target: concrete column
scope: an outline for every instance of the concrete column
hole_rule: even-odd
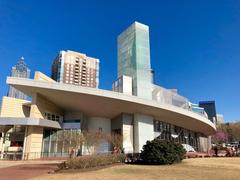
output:
[[[23,147],[22,156],[22,160],[25,160],[26,156],[25,158],[26,151],[27,137],[28,132],[28,128],[29,127],[25,126],[25,131],[24,140]]]
[[[27,126],[27,131],[26,135],[27,135],[26,139],[25,152],[24,159],[33,159],[40,158],[41,156],[42,147],[43,133],[43,127],[39,127],[29,126],[28,128]]]
[[[1,154],[0,159],[3,159],[4,153],[4,147],[5,149],[4,145],[5,145],[4,141],[5,137],[5,133],[3,132],[0,132],[1,133],[2,133],[2,137],[0,139],[0,150]]]
[[[199,137],[199,151],[202,152],[209,152],[211,148],[211,136],[207,137]]]
[[[145,115],[139,114],[134,114],[134,152],[139,153],[141,152],[143,145],[145,145],[147,140],[153,140],[154,138],[154,132],[153,121],[153,117]]]
[[[123,124],[122,127],[123,143],[124,152],[127,153],[132,153],[134,152],[133,135],[133,115],[131,114],[122,114],[122,120]]]

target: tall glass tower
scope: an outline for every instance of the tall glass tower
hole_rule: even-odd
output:
[[[25,62],[23,57],[22,56],[15,66],[12,67],[11,73],[11,77],[15,77],[28,78],[30,77],[30,68],[29,70]],[[13,87],[10,86],[9,88],[8,95],[10,97],[18,98],[19,99],[27,99],[27,96],[25,94],[18,90]]]
[[[151,85],[151,81],[152,75],[151,76],[150,54],[149,31],[149,27],[143,24],[135,22],[118,36],[118,78],[124,75],[132,77],[133,86],[133,94],[142,98],[148,99],[152,99]]]

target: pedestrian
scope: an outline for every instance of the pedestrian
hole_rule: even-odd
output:
[[[216,145],[214,148],[215,155],[217,158],[218,154],[218,147]]]
[[[71,159],[74,155],[74,151],[75,150],[71,149],[70,153],[70,157]]]

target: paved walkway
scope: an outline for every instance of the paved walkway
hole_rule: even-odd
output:
[[[56,169],[57,168],[57,164],[61,162],[62,161],[49,161],[43,160],[45,161],[0,161],[0,179],[3,180],[25,180],[38,176],[45,174]]]

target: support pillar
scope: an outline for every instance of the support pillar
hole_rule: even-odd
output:
[[[143,145],[145,145],[148,140],[153,140],[154,138],[154,132],[153,117],[145,115],[139,114],[134,114],[134,152],[139,153],[141,152]]]

